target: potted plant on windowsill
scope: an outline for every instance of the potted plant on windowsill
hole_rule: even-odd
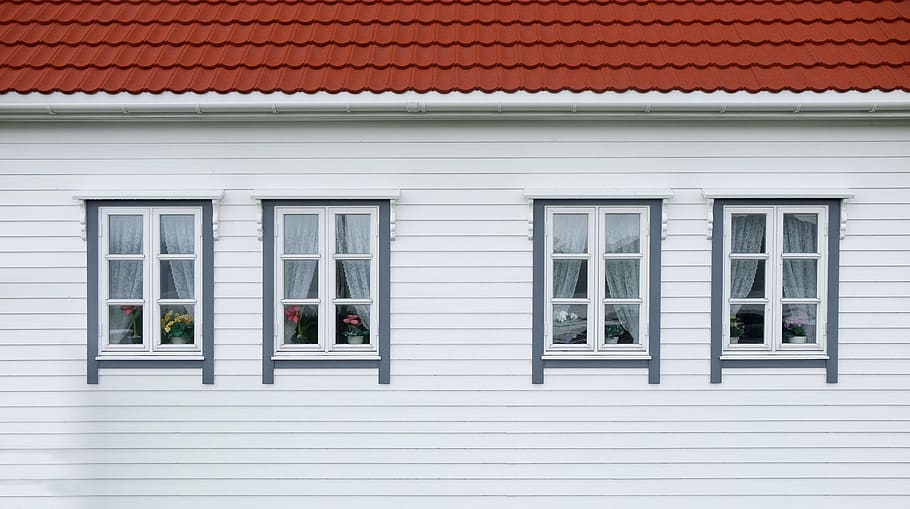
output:
[[[744,325],[737,315],[733,315],[730,319],[730,344],[738,344],[742,336],[745,332],[745,327]]]
[[[803,344],[807,343],[807,334],[805,328],[807,324],[803,318],[795,316],[791,316],[784,319],[783,325],[784,329],[784,336],[785,342],[793,344]]]
[[[619,341],[621,336],[626,332],[624,327],[619,324],[610,323],[605,325],[605,344],[617,344]]]
[[[138,305],[125,305],[120,307],[122,313],[130,318],[130,325],[128,331],[128,335],[124,334],[119,342],[122,344],[142,344],[142,306]]]
[[[365,338],[369,333],[361,318],[358,314],[349,314],[341,321],[345,324],[346,329],[343,333],[347,340],[347,344],[363,344]]]
[[[318,323],[316,317],[304,314],[302,306],[295,305],[285,307],[285,316],[287,324],[293,324],[293,330],[288,341],[292,344],[318,344]]]
[[[190,313],[180,314],[173,310],[169,310],[161,317],[161,336],[162,344],[192,344],[193,340],[194,322],[193,317]]]

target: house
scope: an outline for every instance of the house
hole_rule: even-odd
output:
[[[419,507],[907,507],[910,484],[910,4],[897,0],[303,0],[5,0],[0,9],[0,508]]]

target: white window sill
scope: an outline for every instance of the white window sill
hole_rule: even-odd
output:
[[[644,353],[622,352],[575,353],[575,352],[561,353],[557,352],[549,352],[542,356],[542,360],[651,360],[651,355]]]
[[[204,360],[204,356],[197,353],[188,354],[178,353],[168,353],[138,354],[134,353],[124,354],[107,353],[98,356],[94,359],[100,361],[117,360],[117,361],[130,360]]]
[[[300,353],[296,352],[290,353],[280,352],[272,355],[271,360],[381,360],[380,355],[373,353],[365,354],[358,354],[350,352],[328,352]]]
[[[720,360],[828,360],[829,356],[820,352],[811,352],[799,353],[795,352],[767,353],[746,352],[740,353],[726,352],[720,356]]]

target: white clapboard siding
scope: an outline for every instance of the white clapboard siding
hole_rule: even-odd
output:
[[[603,507],[605,494],[614,507],[857,507],[907,507],[910,485],[910,130],[899,124],[530,122],[526,123],[437,122],[369,124],[241,123],[48,124],[0,124],[0,508],[131,507],[344,507]],[[749,368],[725,371],[723,384],[709,384],[711,245],[705,234],[707,209],[701,188],[849,188],[855,192],[841,254],[840,381],[826,385],[822,369]],[[544,386],[531,385],[532,262],[524,188],[673,188],[662,255],[661,385],[648,385],[645,369],[548,370]],[[277,370],[275,385],[261,385],[262,262],[253,189],[338,188],[401,188],[391,260],[391,385],[378,385],[373,370]],[[219,211],[221,239],[215,243],[215,386],[202,386],[199,372],[173,369],[102,370],[98,386],[85,384],[86,260],[76,190],[165,189],[224,189]]]

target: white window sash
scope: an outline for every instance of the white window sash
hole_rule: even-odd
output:
[[[649,346],[650,207],[634,206],[553,206],[545,209],[545,236],[546,264],[544,271],[545,283],[545,315],[544,324],[545,350],[550,353],[603,355],[618,354],[648,354]],[[588,234],[587,255],[553,253],[554,227],[554,217],[558,214],[586,214],[588,218]],[[635,304],[639,306],[638,344],[605,344],[605,306],[609,304]],[[587,343],[582,345],[554,344],[553,329],[554,322],[553,307],[561,304],[585,305],[587,309]],[[639,214],[639,253],[606,253],[605,220],[607,214]],[[588,279],[587,298],[555,298],[553,284],[553,261],[566,260],[588,260]],[[630,259],[639,261],[639,298],[606,298],[605,282],[606,260]]]
[[[204,311],[201,297],[202,289],[202,210],[198,207],[139,207],[120,206],[99,208],[100,229],[99,238],[100,268],[99,272],[100,320],[99,350],[102,354],[164,356],[198,353],[202,350],[202,336]],[[160,255],[160,216],[173,214],[192,215],[194,219],[194,255]],[[166,345],[161,343],[160,307],[169,304],[191,304],[193,308],[194,332],[194,345]],[[194,290],[192,299],[160,299],[160,260],[177,259],[194,260]],[[143,316],[142,331],[143,343],[138,345],[124,345],[110,344],[109,305],[141,305]],[[110,254],[109,217],[118,215],[142,216],[143,232],[143,247],[141,255],[128,255]],[[143,284],[142,299],[110,299],[109,260],[142,260]]]
[[[274,351],[277,355],[306,357],[324,354],[371,354],[378,351],[380,320],[378,309],[378,292],[379,208],[374,206],[351,206],[331,207],[275,207],[275,290],[276,311],[274,318]],[[335,308],[337,304],[370,305],[370,343],[361,345],[336,344]],[[318,255],[289,255],[284,252],[285,216],[296,214],[318,215],[319,227]],[[342,214],[370,215],[370,254],[336,254],[335,226],[336,216]],[[318,308],[318,343],[311,345],[284,344],[284,304],[293,305],[316,304]],[[318,294],[316,299],[284,299],[284,262],[288,259],[318,260]],[[336,295],[336,281],[335,266],[336,260],[370,260],[370,296],[366,299],[339,299]]]
[[[724,240],[723,296],[724,300],[722,330],[723,348],[726,353],[743,355],[776,353],[785,352],[789,354],[817,354],[826,352],[827,340],[827,251],[828,223],[827,208],[823,206],[741,206],[729,205],[724,207]],[[732,254],[732,215],[761,213],[766,215],[766,254]],[[817,253],[783,253],[783,216],[792,213],[809,213],[817,215]],[[784,304],[797,304],[801,303],[816,304],[816,343],[796,344],[783,344],[782,316]],[[760,304],[764,306],[764,339],[762,344],[731,344],[730,333],[731,304]],[[738,259],[765,259],[765,298],[731,299],[731,285],[732,261]],[[817,259],[817,281],[816,298],[783,298],[783,263],[784,259]]]

